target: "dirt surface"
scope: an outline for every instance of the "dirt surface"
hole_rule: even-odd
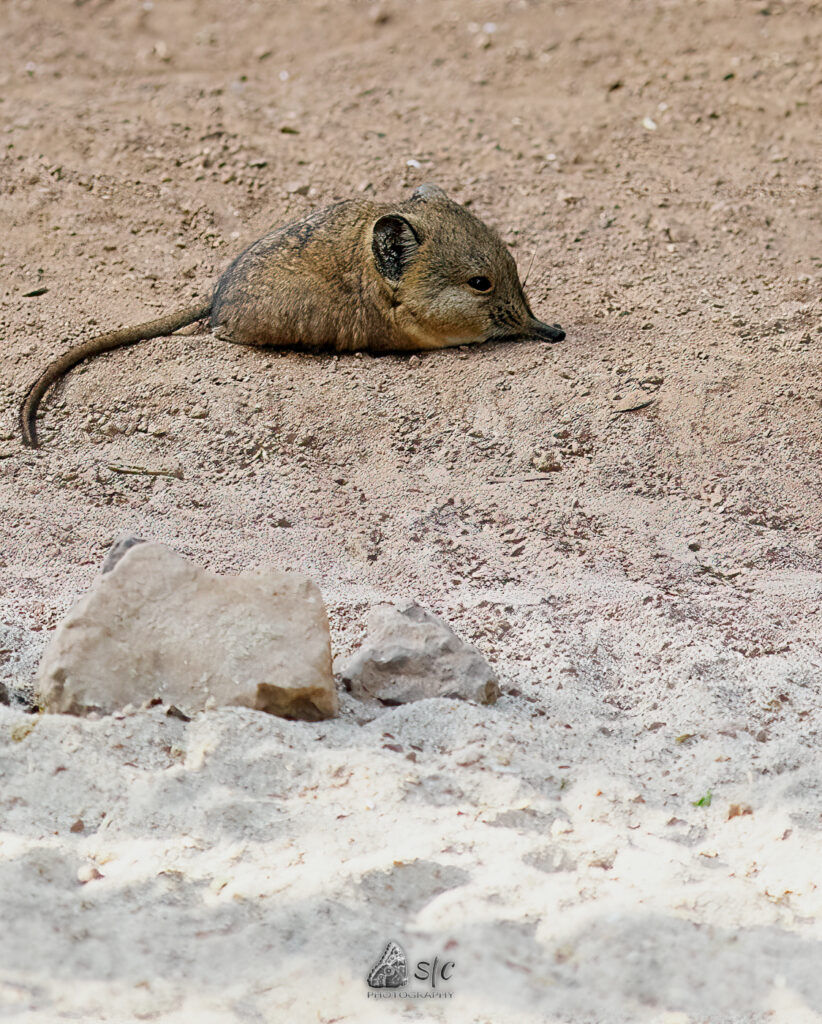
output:
[[[638,0],[564,2],[253,3],[6,0],[0,13],[5,59],[0,66],[0,514],[0,676],[15,694],[28,683],[52,628],[92,578],[109,543],[125,530],[168,543],[218,572],[271,562],[309,574],[324,590],[337,655],[359,643],[370,604],[407,595],[431,606],[496,664],[506,695],[490,710],[443,701],[373,716],[349,701],[340,721],[318,727],[225,711],[184,724],[147,712],[116,722],[43,721],[0,707],[3,906],[0,1008],[29,1020],[344,1020],[563,1021],[814,1021],[822,1019],[819,736],[822,681],[822,10],[818,2]],[[26,386],[51,357],[96,331],[141,321],[205,297],[234,254],[273,225],[345,196],[401,197],[432,180],[502,231],[521,267],[536,314],[567,329],[563,345],[522,344],[378,359],[260,352],[219,343],[205,331],[143,343],[77,370],[43,403],[40,452],[21,448],[15,416]],[[449,1000],[372,1004],[363,978],[391,937],[419,955],[447,952],[457,964]],[[92,862],[108,877],[77,882]]]

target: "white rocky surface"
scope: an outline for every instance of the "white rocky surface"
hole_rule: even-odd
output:
[[[272,567],[223,577],[198,566],[162,544],[141,543],[128,547],[116,561],[108,558],[103,572],[57,627],[40,664],[35,686],[45,711],[79,714],[114,711],[158,699],[189,715],[209,707],[241,705],[292,718],[316,720],[337,714],[337,698],[332,674],[328,622],[320,590],[309,578]]]
[[[207,712],[185,724],[158,708],[99,719],[30,715],[0,706],[0,768],[3,815],[0,836],[0,907],[7,926],[0,930],[0,1007],[30,1024],[46,1024],[75,1015],[85,1022],[155,1020],[164,1024],[350,1020],[383,1023],[399,1010],[405,1020],[492,1024],[812,1024],[822,1011],[822,908],[818,732],[820,679],[811,651],[762,658],[755,672],[743,657],[677,635],[643,605],[644,586],[623,584],[605,593],[620,616],[635,615],[677,657],[661,676],[646,676],[642,688],[619,687],[610,652],[635,637],[602,623],[597,648],[573,620],[517,603],[518,620],[527,624],[531,662],[501,659],[505,693],[491,708],[441,698],[377,711],[345,694],[340,718],[315,723],[288,721],[240,707]],[[445,955],[455,962],[450,999],[374,1003],[364,980],[390,939],[406,950],[410,963]],[[590,579],[582,590],[558,581],[547,596],[582,604],[596,592]]]
[[[344,684],[355,696],[364,699],[376,699],[389,704],[399,704],[432,697],[457,697],[483,704],[493,703],[499,697],[499,687],[496,673],[476,648],[460,639],[447,623],[434,613],[409,599],[396,605],[378,605],[369,612],[367,635],[362,645],[339,669]]]

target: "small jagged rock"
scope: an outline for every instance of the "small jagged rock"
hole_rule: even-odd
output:
[[[324,604],[318,587],[306,577],[269,567],[232,576],[219,576],[195,565],[162,544],[144,542],[132,546],[93,585],[59,625],[43,657],[36,679],[41,705],[46,711],[79,714],[117,711],[130,704],[147,703],[157,698],[188,716],[212,706],[242,705],[289,718],[317,720],[335,715],[338,707],[331,669],[330,637]]]
[[[80,867],[77,872],[77,880],[82,884],[86,884],[93,881],[105,878],[95,864],[85,864]]]
[[[495,672],[475,648],[463,642],[444,621],[429,610],[410,600],[397,606],[379,605],[369,614],[367,642],[341,668],[342,681],[354,695],[362,699],[375,698],[386,704],[400,704],[431,697],[456,697],[484,704],[494,703],[499,695],[498,679]]]
[[[614,411],[618,413],[630,412],[644,408],[655,402],[655,396],[648,393],[640,389],[632,391],[624,397],[614,403]]]
[[[105,557],[101,567],[101,573],[106,573],[112,571],[124,554],[134,546],[145,542],[143,539],[131,534],[124,534],[117,538],[110,547]]]

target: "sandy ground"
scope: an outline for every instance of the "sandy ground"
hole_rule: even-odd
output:
[[[820,692],[822,688],[822,193],[822,13],[817,2],[638,0],[560,2],[259,3],[7,0],[0,10],[0,330],[0,676],[15,694],[27,685],[53,626],[92,579],[111,540],[124,530],[167,542],[219,572],[271,562],[312,575],[326,596],[338,656],[359,644],[370,604],[407,595],[430,605],[496,664],[505,693],[493,709],[437,700],[377,714],[346,698],[338,721],[296,724],[241,710],[207,713],[186,724],[156,710],[92,722],[0,708],[0,1014],[27,1021],[298,1022],[384,1021],[805,1024],[822,1019]],[[232,256],[271,225],[346,195],[402,196],[429,179],[500,228],[524,271],[536,313],[567,328],[562,346],[493,346],[408,359],[315,357],[237,349],[200,332],[112,354],[75,373],[45,402],[40,452],[20,448],[15,409],[25,386],[50,357],[96,330],[136,322],[204,296]],[[390,938],[417,960],[454,961],[451,981],[411,989],[449,998],[369,1000],[364,978]],[[652,404],[622,413],[618,402],[640,390]],[[177,476],[125,475],[123,464]]]

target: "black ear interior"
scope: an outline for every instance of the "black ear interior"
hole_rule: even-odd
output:
[[[387,215],[380,218],[374,225],[372,237],[372,249],[378,270],[391,282],[397,282],[408,265],[412,262],[419,247],[419,239],[409,222],[399,215]]]

